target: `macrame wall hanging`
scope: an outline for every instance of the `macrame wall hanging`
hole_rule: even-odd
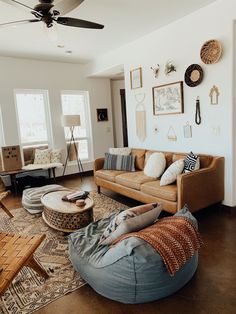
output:
[[[145,97],[146,96],[145,93],[140,93],[135,95],[135,99],[137,103],[136,108],[135,119],[136,117],[136,134],[140,141],[144,141],[146,138],[146,111],[144,103]]]
[[[174,126],[170,126],[168,130],[167,136],[168,140],[173,141],[177,141],[177,136],[173,127]]]

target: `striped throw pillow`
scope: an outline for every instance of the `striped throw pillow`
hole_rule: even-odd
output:
[[[104,165],[103,169],[108,170],[112,170],[131,171],[135,171],[135,165],[134,167],[135,161],[135,157],[131,155],[115,155],[107,153],[105,153],[105,158]]]
[[[200,167],[200,161],[198,156],[193,154],[193,152],[190,152],[186,157],[184,161],[184,173],[193,172],[191,171],[198,170]]]

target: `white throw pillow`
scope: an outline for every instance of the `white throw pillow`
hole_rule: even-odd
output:
[[[144,168],[144,174],[147,176],[154,178],[158,178],[162,175],[164,171],[166,166],[166,162],[165,155],[162,153],[152,153],[148,159],[148,160]]]
[[[130,155],[131,153],[131,148],[126,147],[123,147],[119,148],[109,148],[109,153],[115,155]]]
[[[35,149],[34,165],[35,164],[46,164],[50,163],[51,149],[43,149],[45,150],[39,149]]]
[[[140,230],[152,224],[159,216],[162,209],[162,204],[152,203],[151,204],[147,204],[128,209],[116,215],[106,228],[103,233],[100,239],[100,245],[109,245],[123,234]]]
[[[50,162],[53,163],[61,163],[62,155],[62,151],[59,149],[53,149],[51,152],[50,158]]]
[[[183,172],[184,166],[184,159],[180,159],[171,164],[164,173],[161,178],[160,182],[160,186],[164,186],[172,183],[176,181],[177,180],[177,176]]]

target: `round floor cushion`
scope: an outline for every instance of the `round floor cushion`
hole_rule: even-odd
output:
[[[41,197],[44,193],[52,191],[60,190],[61,189],[65,189],[65,188],[59,185],[53,184],[49,185],[46,185],[41,187],[31,188],[26,189],[23,191],[22,200],[22,205],[28,212],[32,214],[41,213],[43,210],[43,206],[41,202]]]
[[[82,277],[95,291],[108,298],[125,303],[129,303],[133,304],[154,301],[172,294],[184,286],[192,277],[197,269],[198,259],[198,254],[196,253],[174,276],[170,276],[166,268],[160,255],[148,244],[143,240],[135,237],[131,237],[120,242],[116,246],[112,247],[98,245],[100,237],[106,227],[114,216],[114,214],[108,218],[97,221],[74,233],[69,236],[69,249],[71,261],[74,267]],[[190,212],[180,211],[176,214],[186,216],[196,223],[195,219]]]

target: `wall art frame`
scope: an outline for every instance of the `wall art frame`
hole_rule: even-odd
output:
[[[106,108],[98,108],[96,109],[97,113],[97,121],[100,122],[104,121],[108,121],[108,109]]]
[[[152,88],[153,96],[153,115],[157,115],[180,114],[184,112],[184,107],[183,86],[183,81],[177,81],[179,82],[175,82],[158,86],[156,86]]]
[[[142,87],[143,86],[142,77],[142,68],[140,67],[137,68],[130,71],[130,81],[131,89],[137,89]]]

